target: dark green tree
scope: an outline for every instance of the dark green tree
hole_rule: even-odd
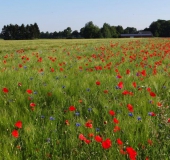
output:
[[[86,23],[84,28],[81,28],[81,32],[80,30],[81,35],[85,38],[98,38],[99,36],[99,32],[100,30],[98,26],[94,25],[92,21],[91,21],[87,23]]]

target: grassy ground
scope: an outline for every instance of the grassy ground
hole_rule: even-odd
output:
[[[6,41],[0,40],[0,105],[1,109],[0,124],[0,149],[0,159],[8,160],[29,159],[27,160],[38,159],[69,159],[73,160],[78,159],[90,160],[111,159],[121,160],[126,159],[170,159],[169,155],[170,149],[170,117],[169,104],[170,84],[169,80],[170,72],[169,66],[170,52],[170,46],[169,39],[98,39],[94,40],[90,39],[88,40],[41,40],[19,41]]]

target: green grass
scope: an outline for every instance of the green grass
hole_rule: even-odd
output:
[[[169,64],[170,54],[170,44],[168,39],[156,39],[128,39],[64,40],[41,40],[19,41],[8,41],[0,40],[0,105],[1,109],[0,124],[0,159],[9,160],[15,160],[22,159],[26,160],[43,159],[68,159],[73,160],[77,159],[86,160],[88,159],[93,160],[113,159],[117,160],[130,159],[129,155],[120,153],[121,148],[125,153],[128,146],[132,147],[137,153],[136,159],[143,160],[147,157],[154,160],[159,159],[170,159],[169,155],[170,149],[170,123],[167,122],[170,117],[169,105],[170,85],[169,81],[170,73]],[[111,147],[107,149],[103,148],[101,143],[95,141],[95,135],[100,135],[103,140],[111,139]],[[87,144],[79,139],[79,134],[83,134],[91,143]],[[11,133],[15,128],[20,133],[18,138],[13,137]],[[131,115],[127,107],[128,103],[132,105],[134,110]],[[18,129],[15,125],[18,120],[22,121],[22,128]],[[151,91],[155,93],[155,97],[150,96],[146,88],[151,88]],[[92,128],[89,128],[84,125],[91,119]],[[119,146],[116,141],[119,137],[122,141],[124,145]],[[123,88],[119,89],[117,86],[119,82],[123,82]],[[134,94],[123,95],[122,92],[126,90]],[[36,105],[32,111],[29,103],[35,103]],[[72,111],[68,110],[70,106],[75,106],[76,110]],[[119,124],[114,124],[113,118],[118,118]],[[120,126],[120,131],[114,132],[115,126]],[[109,114],[110,109],[115,112],[115,117]],[[96,70],[95,66],[101,66],[103,70]],[[4,93],[3,88],[7,88],[10,92]],[[28,89],[32,90],[32,95],[26,92]],[[156,114],[154,116],[149,116],[150,111]],[[137,84],[136,88],[132,85],[133,81]],[[96,81],[100,81],[100,85],[96,85]],[[129,68],[130,74],[125,73]],[[64,122],[68,119],[69,125]],[[119,74],[122,78],[116,78]],[[142,74],[145,69],[146,75]],[[158,107],[158,103],[163,104]],[[93,137],[88,136],[92,133]],[[17,85],[21,82],[21,86]],[[108,93],[104,93],[107,89]]]

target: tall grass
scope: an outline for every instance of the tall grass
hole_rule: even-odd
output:
[[[24,41],[0,41],[0,105],[1,109],[0,124],[0,159],[8,160],[15,160],[22,159],[26,160],[39,159],[68,159],[73,160],[78,159],[85,160],[116,159],[114,160],[133,159],[170,159],[169,153],[170,151],[170,113],[169,109],[170,91],[170,84],[169,80],[170,72],[169,66],[170,52],[170,44],[169,39],[99,39],[94,40],[46,40]],[[108,148],[104,146],[106,138],[110,140]],[[97,142],[96,136],[101,136],[102,142]],[[21,128],[17,127],[18,120],[22,122]],[[11,133],[17,129],[18,137]],[[119,138],[123,144],[116,142]],[[110,111],[116,113],[111,116]],[[127,147],[131,147],[130,154]],[[114,123],[114,118],[119,121]],[[84,138],[79,138],[82,134]],[[8,89],[5,93],[4,89]]]

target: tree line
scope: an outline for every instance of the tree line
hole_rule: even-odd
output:
[[[119,25],[117,26],[111,26],[107,23],[104,23],[102,27],[102,28],[97,27],[99,26],[94,25],[92,21],[91,21],[87,23],[86,23],[84,27],[80,29],[80,32],[76,31],[78,30],[71,31],[73,30],[69,27],[68,27],[62,31],[56,32],[57,31],[53,32],[49,33],[50,32],[41,32],[40,34],[40,38],[46,38],[57,39],[66,38],[70,39],[75,38],[116,38],[120,37],[120,34],[125,33],[137,33],[137,29],[133,27],[128,27],[124,29],[123,28],[123,27]]]
[[[35,24],[26,25],[26,26],[23,24],[20,26],[16,24],[17,25],[11,25],[13,24],[8,25],[4,25],[3,29],[2,27],[1,37],[5,40],[22,40],[33,39],[40,38],[40,31],[38,26],[37,23],[33,23]]]
[[[126,27],[125,29],[120,25],[116,26],[112,26],[107,23],[104,23],[102,27],[100,28],[91,21],[87,23],[86,23],[84,27],[81,28],[79,33],[77,30],[72,31],[71,27],[68,27],[62,31],[56,32],[40,32],[38,25],[36,23],[29,25],[24,26],[24,23],[20,26],[11,24],[3,27],[1,32],[0,37],[4,39],[9,40],[16,39],[14,40],[25,39],[34,39],[38,38],[51,39],[60,39],[87,38],[119,38],[121,34],[133,34],[138,33],[137,29],[133,27]],[[149,27],[144,29],[144,31],[151,31],[154,37],[170,37],[170,20],[162,20],[158,19],[158,20],[151,23]]]

